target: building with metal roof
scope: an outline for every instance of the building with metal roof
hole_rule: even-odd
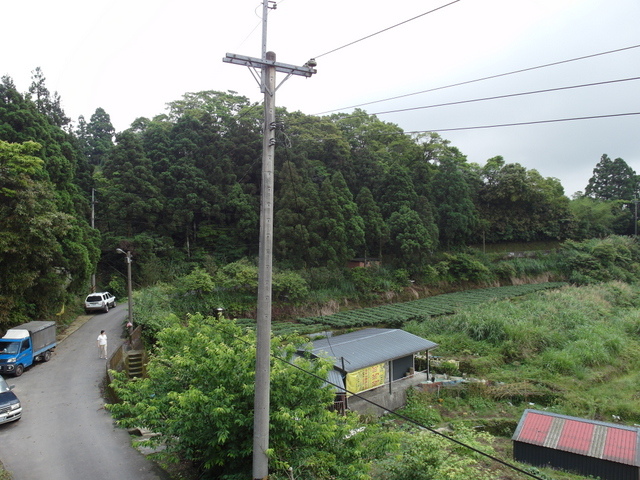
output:
[[[640,480],[640,428],[596,421],[530,409],[524,412],[513,437],[514,455],[515,460],[537,466],[549,467],[576,472],[605,480]]]
[[[314,340],[306,351],[316,357],[333,359],[334,371],[331,376],[331,383],[337,385],[336,389],[339,393],[344,392],[348,397],[365,392],[377,402],[384,406],[383,410],[392,410],[403,405],[406,400],[405,390],[410,386],[425,381],[428,377],[428,372],[418,375],[415,371],[415,353],[427,352],[438,346],[435,343],[399,329],[367,328],[346,334]],[[359,404],[358,398],[349,398],[349,409]],[[387,384],[388,389],[380,390]],[[374,410],[379,413],[380,408]],[[364,408],[365,403],[360,402]]]

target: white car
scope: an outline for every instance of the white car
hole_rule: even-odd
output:
[[[104,311],[105,313],[109,311],[109,308],[113,308],[117,305],[115,296],[108,292],[97,292],[88,295],[85,300],[85,304],[84,308],[86,313],[88,314],[95,311]]]

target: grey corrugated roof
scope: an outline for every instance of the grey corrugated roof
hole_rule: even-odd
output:
[[[333,357],[335,367],[346,372],[353,372],[374,365],[437,347],[435,343],[399,329],[388,329],[369,328],[338,336],[316,340],[312,342],[311,353],[319,357]]]

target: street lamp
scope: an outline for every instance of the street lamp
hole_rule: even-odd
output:
[[[131,326],[133,325],[132,300],[132,283],[131,268],[132,256],[130,251],[125,251],[118,247],[115,252],[123,254],[126,256],[127,270],[127,279],[128,301],[128,321]]]

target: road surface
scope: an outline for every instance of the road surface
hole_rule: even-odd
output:
[[[159,468],[131,446],[131,438],[126,431],[115,426],[109,412],[105,410],[102,392],[107,362],[99,357],[96,339],[101,329],[107,330],[109,355],[121,344],[122,323],[126,316],[126,307],[120,306],[105,313],[97,314],[59,343],[49,363],[37,363],[27,369],[21,377],[6,377],[7,382],[12,385],[22,404],[23,412],[21,420],[0,426],[0,460],[16,480],[34,480],[38,479],[57,480],[164,480],[168,478]]]

